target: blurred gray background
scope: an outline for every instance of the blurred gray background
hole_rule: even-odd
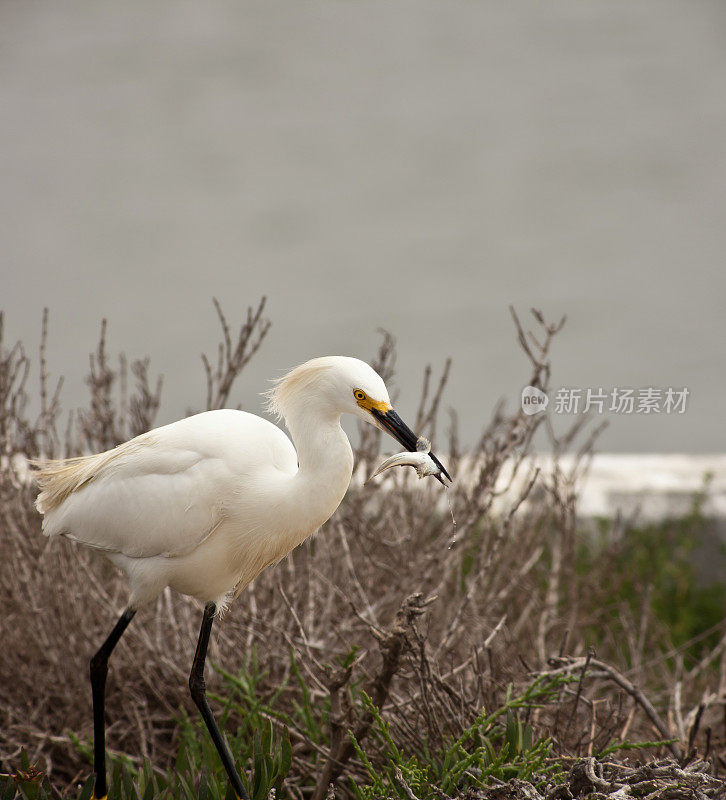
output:
[[[333,353],[370,357],[377,347],[379,325],[391,330],[399,344],[400,413],[413,416],[424,364],[455,357],[448,402],[458,410],[465,439],[477,435],[499,397],[515,405],[529,369],[516,344],[507,306],[512,302],[524,316],[531,305],[570,319],[554,349],[553,386],[689,387],[691,403],[685,416],[613,417],[599,448],[617,451],[723,451],[726,207],[726,6],[721,2],[484,2],[380,0],[220,2],[52,2],[48,0],[4,0],[0,10],[0,305],[7,313],[7,335],[37,347],[42,306],[51,307],[50,369],[66,375],[65,408],[84,402],[83,378],[102,316],[109,319],[109,347],[133,357],[149,354],[166,381],[161,422],[204,403],[201,351],[211,351],[219,333],[210,297],[217,295],[232,321],[266,293],[273,330],[233,397],[255,411],[267,379],[311,356]]]

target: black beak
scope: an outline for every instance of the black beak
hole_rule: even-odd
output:
[[[372,408],[371,412],[383,429],[389,433],[407,450],[411,452],[417,452],[417,443],[419,438],[403,421],[393,409],[386,412],[382,412]],[[450,482],[452,481],[451,477],[439,460],[431,451],[429,455],[434,462]],[[446,485],[442,479],[437,475],[437,479],[444,485]]]

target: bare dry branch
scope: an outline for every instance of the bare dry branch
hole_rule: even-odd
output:
[[[263,295],[256,309],[250,306],[247,310],[246,320],[241,326],[236,338],[233,340],[230,326],[218,300],[212,298],[222,331],[222,342],[218,345],[217,364],[214,369],[207,356],[203,354],[202,359],[205,371],[207,387],[207,410],[218,409],[226,406],[234,383],[244,368],[258,350],[270,328],[271,322],[262,316],[267,300]]]

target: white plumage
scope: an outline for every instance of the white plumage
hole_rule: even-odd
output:
[[[130,606],[135,608],[153,599],[166,586],[222,608],[232,591],[241,590],[268,565],[282,558],[330,517],[343,498],[352,476],[353,458],[349,442],[340,425],[340,414],[349,412],[377,425],[370,409],[363,408],[354,391],[363,392],[374,408],[390,408],[388,393],[381,377],[364,362],[348,357],[326,357],[305,363],[284,377],[270,393],[269,406],[278,416],[284,418],[296,445],[274,424],[250,413],[232,410],[205,412],[156,429],[102,454],[42,464],[37,474],[41,492],[37,501],[46,536],[64,536],[104,552],[131,580]]]

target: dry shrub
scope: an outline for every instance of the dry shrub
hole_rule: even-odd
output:
[[[607,572],[576,575],[576,489],[593,447],[578,425],[558,440],[548,431],[553,452],[578,451],[571,471],[539,472],[530,456],[533,436],[547,418],[498,408],[473,448],[462,453],[453,414],[444,440],[440,432],[441,409],[450,363],[439,378],[426,370],[416,426],[445,452],[455,483],[447,496],[435,481],[417,482],[402,470],[366,485],[355,479],[340,509],[317,535],[255,581],[234,604],[212,641],[210,659],[232,671],[253,651],[266,677],[257,689],[263,694],[281,685],[291,675],[291,651],[315,703],[331,707],[325,741],[315,741],[293,728],[293,766],[285,786],[297,796],[313,784],[318,800],[340,773],[364,776],[345,730],[365,739],[373,719],[354,699],[352,686],[362,684],[385,717],[399,746],[412,751],[431,750],[463,732],[483,707],[495,708],[502,702],[507,684],[523,685],[542,672],[574,674],[553,706],[531,711],[529,722],[554,739],[557,751],[574,756],[589,755],[620,739],[676,738],[675,756],[694,746],[713,747],[723,695],[714,660],[724,673],[723,643],[687,680],[649,617],[645,597],[640,618],[624,608],[618,622],[603,624],[601,597],[593,588],[614,579]],[[18,457],[104,449],[152,425],[159,404],[160,382],[152,390],[146,361],[133,362],[136,390],[127,398],[124,359],[114,371],[106,354],[105,324],[91,366],[89,407],[71,420],[61,447],[58,392],[50,395],[42,346],[40,418],[28,421],[26,385],[29,362],[20,344],[0,350],[0,508],[2,625],[0,663],[0,757],[11,762],[23,748],[58,780],[68,782],[89,769],[73,747],[67,731],[90,735],[92,717],[87,662],[125,605],[125,583],[101,556],[64,541],[47,543],[32,505],[34,493]],[[175,749],[175,719],[181,708],[195,712],[185,689],[201,614],[195,603],[166,591],[152,607],[142,610],[112,656],[108,688],[108,749],[169,766]],[[205,359],[209,408],[227,404],[234,380],[260,345],[269,325],[262,315],[263,303],[249,312],[236,342],[218,304],[223,336],[216,369]],[[533,311],[534,334],[525,330],[513,312],[519,342],[529,361],[529,384],[548,391],[550,346],[565,320],[553,325]],[[369,473],[378,457],[380,434],[365,427],[356,453],[361,474]],[[395,345],[386,333],[374,364],[389,384],[394,381]],[[279,702],[290,705],[299,699],[300,685],[291,680]],[[596,656],[589,651],[588,631],[599,625]]]

